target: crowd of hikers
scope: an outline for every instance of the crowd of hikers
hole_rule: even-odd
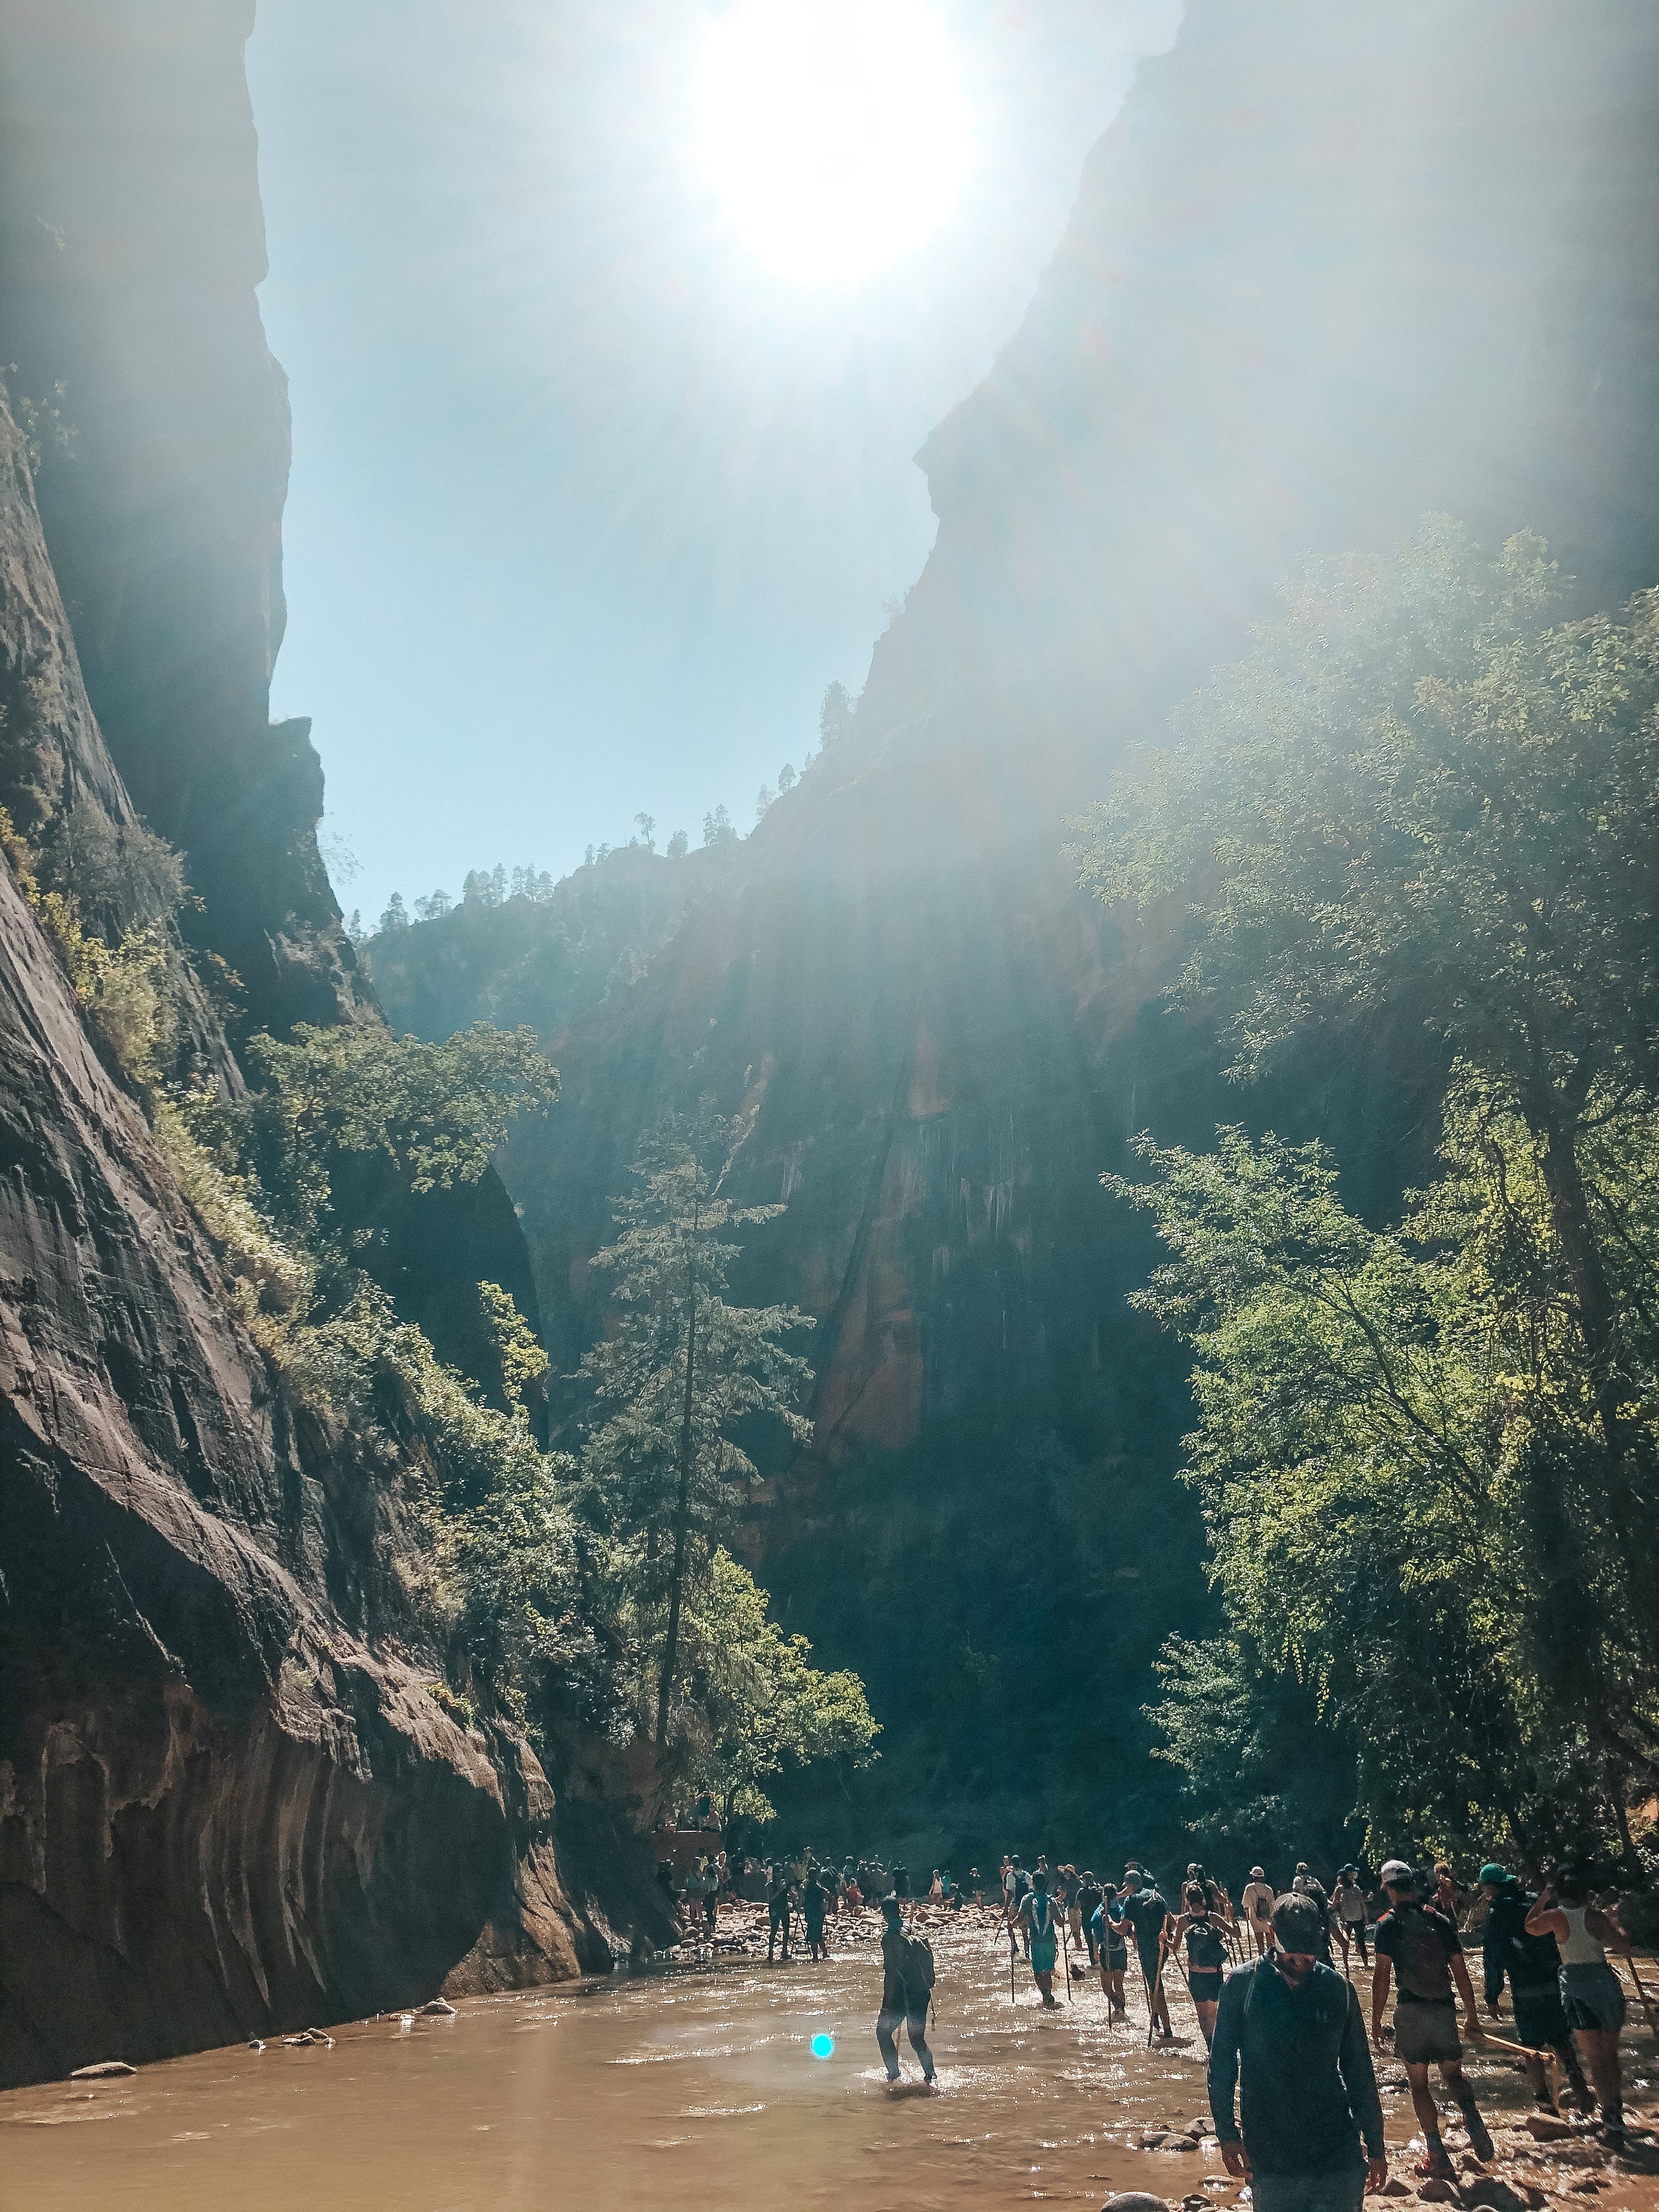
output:
[[[934,1988],[934,1958],[910,1905],[989,1915],[1008,1943],[1011,1984],[1023,1955],[1043,2008],[1057,2008],[1054,1982],[1098,1981],[1111,2023],[1129,2021],[1133,1991],[1145,1994],[1148,2046],[1181,2043],[1169,2009],[1170,1984],[1184,1984],[1209,2053],[1208,2084],[1216,2134],[1228,2172],[1250,2181],[1255,2212],[1344,2212],[1386,2184],[1382,2110],[1370,2053],[1389,2046],[1403,2066],[1424,2142],[1419,2179],[1453,2181],[1431,2067],[1461,2116],[1474,2156],[1490,2159],[1493,2145],[1462,2064],[1464,2039],[1520,2059],[1539,2103],[1556,2110],[1555,2082],[1615,2149],[1626,2142],[1620,2048],[1626,1994],[1608,1954],[1634,1955],[1615,1909],[1595,1903],[1586,1864],[1566,1862],[1536,1891],[1496,1862],[1481,1867],[1477,1889],[1464,1891],[1446,1863],[1425,1870],[1392,1858],[1371,1885],[1349,1863],[1328,1890],[1304,1862],[1281,1892],[1257,1864],[1237,1899],[1198,1863],[1188,1864],[1174,1904],[1140,1862],[1130,1860],[1118,1882],[1038,1856],[1030,1869],[1012,1852],[989,1877],[937,1869],[914,1890],[908,1869],[863,1859],[826,1867],[810,1850],[763,1865],[717,1853],[700,1858],[685,1881],[684,1908],[713,1930],[722,1894],[768,1903],[768,1960],[790,1959],[792,1938],[821,1960],[830,1921],[872,1904],[882,1913],[883,1988],[875,2036],[890,2081],[900,2077],[897,2035],[902,2027],[929,2085],[936,2071],[925,2033]],[[1512,2003],[1512,2040],[1483,2026],[1464,1944],[1479,1941],[1486,2016],[1495,2023],[1506,1986]],[[1368,2021],[1352,1969],[1370,1970]],[[664,1885],[681,1901],[666,1865]]]

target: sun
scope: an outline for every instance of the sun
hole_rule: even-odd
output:
[[[942,226],[957,198],[972,155],[971,121],[953,46],[942,24],[922,0],[743,0],[709,33],[694,82],[695,125],[700,158],[739,238],[769,272],[801,284],[847,284],[867,276],[925,244]]]

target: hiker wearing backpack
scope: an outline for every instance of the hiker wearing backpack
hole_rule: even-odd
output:
[[[1194,2008],[1207,2046],[1212,2043],[1226,1959],[1225,1936],[1201,1881],[1191,1883],[1184,1892],[1182,1913],[1176,1923],[1170,1948],[1178,1958],[1184,1942],[1187,1956],[1187,1978]]]
[[[1228,2174],[1250,2182],[1255,2212],[1358,2212],[1363,2195],[1380,2193],[1388,2181],[1382,2108],[1357,1993],[1320,1955],[1322,1923],[1316,1905],[1300,1896],[1286,1895],[1274,1906],[1273,1948],[1225,1977],[1211,2047],[1207,2085],[1218,2141]]]
[[[920,2062],[926,2083],[934,2081],[934,2062],[926,2039],[927,2017],[935,1979],[933,1954],[927,1940],[906,1935],[899,1900],[890,1896],[882,1901],[886,1924],[881,1941],[884,1972],[881,2006],[876,2022],[876,2037],[890,2082],[901,2078],[896,2035],[901,2022],[905,2026],[913,2051]]]
[[[1057,1958],[1058,1928],[1064,1912],[1049,1893],[1049,1875],[1041,1865],[1032,1877],[1032,1887],[1021,1903],[1020,1916],[1029,1961],[1044,2008],[1058,2008],[1052,1988]]]
[[[767,1891],[769,1910],[768,1964],[774,1963],[774,1948],[781,1936],[782,1948],[782,1961],[788,1964],[791,1927],[791,1893],[787,1869],[780,1863],[775,1867]]]
[[[1392,1972],[1397,1972],[1400,1990],[1394,2018],[1395,2055],[1404,2063],[1415,2112],[1425,2133],[1425,2151],[1414,2172],[1421,2179],[1455,2182],[1456,2176],[1441,2138],[1439,2107],[1429,2081],[1429,2065],[1435,2063],[1462,2113],[1474,2155],[1483,2161],[1492,2157],[1492,2139],[1476,2105],[1472,2086],[1463,2073],[1453,1983],[1465,2004],[1465,2031],[1477,2044],[1485,2037],[1476,2013],[1474,1992],[1456,1926],[1443,1912],[1423,1901],[1419,1877],[1404,1861],[1390,1860],[1381,1870],[1381,1881],[1392,1904],[1377,1923],[1372,1990],[1372,2039],[1381,2049],[1382,2021]]]
[[[1168,1953],[1167,1936],[1171,1918],[1164,1897],[1147,1876],[1136,1869],[1133,1873],[1126,1869],[1124,1916],[1133,1931],[1149,2003],[1149,2029],[1155,2028],[1162,2043],[1176,2041],[1162,1984],[1162,1969]]]
[[[1481,1930],[1486,2002],[1488,2016],[1495,2020],[1506,1976],[1511,1990],[1516,2040],[1527,2048],[1526,2069],[1536,2103],[1553,2112],[1541,2051],[1553,2051],[1562,2062],[1581,2112],[1594,2112],[1596,2101],[1588,2087],[1561,1999],[1558,1978],[1559,1948],[1551,1933],[1528,1934],[1525,1922],[1538,1899],[1502,1866],[1491,1862],[1481,1868],[1480,1880],[1489,1905]]]

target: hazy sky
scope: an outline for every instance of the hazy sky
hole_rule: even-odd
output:
[[[1168,46],[1177,0],[941,0],[972,138],[955,210],[929,243],[865,280],[807,284],[775,273],[745,244],[698,150],[693,88],[725,0],[261,0],[249,58],[272,269],[261,296],[271,343],[291,377],[295,455],[285,532],[289,626],[274,687],[274,714],[311,714],[328,778],[328,823],[362,863],[341,897],[372,919],[391,891],[459,890],[468,867],[528,860],[563,873],[590,842],[625,841],[639,809],[656,817],[659,842],[722,801],[746,830],[758,786],[810,749],[825,684],[861,684],[872,641],[923,563],[935,526],[913,453],[1013,330],[1066,222],[1084,155],[1117,108],[1137,55]],[[776,0],[781,13],[830,0]]]

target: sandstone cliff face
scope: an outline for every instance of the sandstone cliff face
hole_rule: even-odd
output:
[[[114,763],[140,814],[183,854],[203,907],[195,932],[242,980],[245,1030],[361,1018],[370,1011],[314,840],[323,805],[322,771],[305,720],[269,724],[269,684],[284,623],[280,527],[290,449],[286,381],[266,345],[254,289],[266,270],[253,130],[241,58],[253,21],[252,0],[150,5],[137,0],[0,0],[0,362],[16,363],[13,392],[45,404],[61,383],[73,457],[44,471],[40,500],[52,557],[73,621],[88,690]]]
[[[0,860],[0,2084],[44,2078],[104,2056],[137,2060],[457,1991],[513,1986],[609,1964],[609,1922],[665,1930],[629,1810],[645,1780],[581,1741],[559,1746],[557,1788],[511,1729],[458,1728],[428,1692],[436,1664],[412,1644],[398,1572],[416,1549],[399,1484],[340,1426],[289,1401],[241,1326],[207,1237],[177,1190],[113,1058],[88,1029],[54,949],[8,864]],[[204,905],[195,934],[241,974],[241,1028],[380,1016],[356,974],[314,844],[322,774],[302,727],[267,728],[269,668],[281,636],[280,526],[287,412],[252,298],[263,258],[241,53],[252,8],[206,0],[155,9],[111,0],[0,0],[0,352],[14,395],[45,404],[61,379],[74,458],[46,454],[45,533],[19,429],[0,404],[0,802],[55,867],[73,840],[141,841],[140,810],[179,846]],[[455,1290],[489,1276],[535,1314],[522,1236],[494,1176],[476,1189],[373,1206],[376,1262],[406,1315],[442,1332]],[[175,946],[172,981],[186,1032],[182,1064],[234,1091],[243,1080],[218,1012]],[[112,908],[84,918],[116,932],[154,919],[117,869]]]
[[[1424,1070],[1396,1040],[1362,1065],[1308,1066],[1275,1093],[1229,1091],[1207,1038],[1157,1009],[1158,967],[1135,968],[1058,860],[1063,818],[1272,608],[1273,584],[1306,552],[1389,544],[1429,509],[1458,513],[1484,536],[1543,529],[1602,601],[1659,577],[1654,404],[1659,23],[1646,7],[1396,0],[1365,9],[1194,0],[1175,50],[1148,67],[1090,163],[1073,225],[1020,334],[921,454],[941,521],[937,550],[877,653],[853,733],[766,816],[726,893],[700,908],[633,988],[582,1014],[550,1041],[565,1082],[556,1131],[514,1135],[503,1169],[533,1247],[548,1342],[566,1373],[601,1319],[586,1270],[637,1134],[665,1109],[708,1095],[748,1128],[732,1173],[743,1200],[788,1200],[789,1213],[757,1238],[746,1290],[815,1313],[817,1443],[776,1479],[748,1542],[788,1622],[866,1674],[887,1733],[881,1787],[922,1832],[979,1849],[1011,1836],[1146,1841],[1148,1664],[1169,1628],[1202,1625],[1201,1534],[1171,1479],[1185,1406],[1177,1364],[1123,1303],[1150,1258],[1142,1229],[1097,1188],[1137,1129],[1203,1142],[1217,1121],[1246,1116],[1334,1141],[1362,1198],[1381,1206],[1422,1167]]]
[[[397,1555],[409,1547],[398,1500],[340,1434],[287,1403],[234,1316],[212,1250],[154,1151],[143,1115],[94,1048],[65,975],[8,867],[0,867],[0,2083],[43,2078],[103,2055],[137,2059],[412,2001],[452,1975],[461,1990],[555,1978],[609,1961],[606,1911],[652,1925],[653,1905],[624,1814],[593,1794],[623,1786],[572,1747],[574,1850],[534,1753],[510,1732],[459,1729],[428,1694],[429,1667],[386,1634]],[[0,681],[21,693],[20,666],[55,672],[50,716],[36,727],[42,792],[89,794],[118,822],[132,814],[88,708],[33,517],[15,429],[0,416]]]

